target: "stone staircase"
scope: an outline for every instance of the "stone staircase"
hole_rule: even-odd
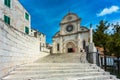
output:
[[[41,64],[37,63],[33,63],[31,64],[23,65],[17,68],[13,71],[7,76],[2,79],[3,80],[116,80],[118,79],[114,76],[112,76],[107,72],[106,72],[95,65],[94,64],[84,63],[39,63]]]
[[[111,75],[95,65],[95,64],[84,63],[80,63],[80,55],[82,54],[64,54],[62,55],[51,55],[39,60],[34,63],[23,65],[22,65],[18,67],[13,71],[8,74],[9,75],[5,77],[0,80],[119,80],[116,77]]]

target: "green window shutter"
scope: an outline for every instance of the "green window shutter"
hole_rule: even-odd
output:
[[[26,20],[29,20],[29,14],[27,13],[25,13],[25,16]]]
[[[9,17],[5,15],[4,16],[4,21],[5,23],[10,25],[10,17]]]
[[[7,23],[7,17],[8,16],[4,15],[4,22]]]
[[[11,7],[11,0],[8,0],[8,7]]]
[[[6,6],[8,2],[6,1],[8,0],[4,0],[4,3]]]
[[[11,0],[4,0],[4,4],[8,7],[10,8],[11,6]]]
[[[10,26],[10,18],[8,16],[8,23]]]
[[[25,33],[28,34],[29,34],[29,28],[27,27],[25,27]]]

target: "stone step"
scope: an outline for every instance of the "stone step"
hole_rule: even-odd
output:
[[[59,66],[61,65],[55,66],[50,66],[48,65],[44,66],[41,65],[37,66],[21,66],[21,68],[32,68],[36,67],[34,68],[38,67],[42,68],[43,67],[52,67],[50,68],[55,67],[92,67],[94,66],[84,65],[85,66],[81,65],[73,65],[61,66],[63,65]]]
[[[47,73],[51,74],[52,73],[71,73],[82,72],[80,73],[85,72],[98,72],[100,70],[96,69],[73,69],[69,70],[39,70],[33,71],[35,70],[22,71],[14,71],[9,74],[39,74],[43,73],[43,74]]]
[[[48,74],[50,73],[46,74],[32,74],[28,75],[30,74],[24,75],[20,74],[10,75],[4,78],[5,79],[10,78],[18,80],[16,79],[19,78],[23,78],[21,79],[26,78],[31,78],[32,77],[33,78],[40,79],[54,77],[76,77],[80,76],[78,77],[87,76],[85,77],[92,75],[90,76],[99,75],[108,75],[108,73],[98,72],[86,72],[78,73],[80,72],[76,73],[78,72],[74,73],[58,73]]]
[[[24,67],[28,68],[41,67],[93,67],[93,65],[28,65],[30,66],[26,65],[24,66],[19,66],[21,67],[25,68]]]
[[[89,65],[87,64],[91,65],[95,65],[94,64],[86,63],[79,63],[81,62],[77,63],[63,63],[65,62],[59,63],[46,63],[48,62],[44,63],[37,63],[36,61],[36,63],[24,64],[27,65],[49,65],[47,64],[52,65]]]
[[[78,70],[83,69],[100,69],[98,68],[85,67],[38,67],[34,68],[36,67],[32,68],[20,68],[22,67],[14,69],[17,71],[21,71],[22,69],[22,71],[27,70],[25,71],[30,70],[68,70],[75,69],[73,70],[80,69]]]
[[[57,69],[61,70],[72,69],[94,69],[90,67],[37,67],[29,68],[23,67],[25,68],[21,67],[20,68],[16,68],[16,70],[47,70],[52,69],[56,70]]]
[[[19,68],[39,68],[37,67],[42,68],[40,67],[44,68],[42,67],[46,68],[47,67],[52,68],[57,67],[55,68],[60,67],[62,67],[67,68],[65,67],[77,68],[75,67],[80,68],[95,68],[93,69],[98,68],[96,69],[100,68],[96,66],[97,65],[91,64],[83,64],[79,63],[75,64],[77,63],[71,63],[73,64],[69,63],[65,64],[67,63],[62,64],[64,63],[55,63],[51,64],[47,63],[48,64],[44,63],[39,63],[41,64],[36,63],[34,64],[23,65]]]
[[[57,77],[59,76],[55,77],[48,77],[44,78],[30,77],[24,77],[16,78],[8,77],[1,80],[118,80],[116,79],[111,79],[111,76],[105,75],[99,75],[91,76],[93,75],[85,76],[81,76],[77,75],[79,76],[70,76],[64,77],[66,76],[62,77]]]
[[[81,70],[83,71],[75,70],[77,71],[26,71],[28,72],[24,71],[18,72],[20,71],[11,72],[10,75],[24,75],[37,74],[51,74],[56,73],[57,74],[64,73],[68,74],[66,73],[78,73],[91,72],[97,72],[97,70],[91,70],[85,71]]]

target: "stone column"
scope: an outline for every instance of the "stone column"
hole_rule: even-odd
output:
[[[90,43],[93,43],[93,35],[92,28],[92,24],[90,24]]]
[[[90,39],[89,48],[89,52],[88,56],[89,54],[88,58],[89,62],[95,64],[96,64],[96,62],[97,58],[96,60],[97,51],[93,41],[93,37],[92,28],[92,24],[90,24]]]

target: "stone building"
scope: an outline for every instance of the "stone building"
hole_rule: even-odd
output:
[[[39,46],[40,44],[40,51],[47,52],[51,52],[49,51],[51,50],[47,49],[46,42],[46,35],[34,29],[31,29],[31,36],[35,37],[36,38],[40,41]]]
[[[19,2],[18,0],[0,0],[0,19],[2,20],[7,24],[14,27],[15,28],[22,32],[27,33],[25,34],[30,34],[31,24],[31,16],[30,15],[25,9]]]
[[[90,31],[87,27],[81,26],[81,18],[79,18],[76,14],[72,13],[69,13],[65,16],[64,17],[60,23],[60,31],[56,33],[53,37],[53,53],[80,53],[80,52],[85,50],[89,43],[90,35]]]
[[[42,33],[35,30],[31,30],[31,17],[29,13],[27,11],[21,4],[19,1],[20,0],[0,0],[0,20],[4,21],[6,24],[13,27],[17,30],[24,33],[32,36],[34,35],[34,37],[38,37],[39,35],[40,44],[41,46],[46,47],[46,35],[42,34]]]

